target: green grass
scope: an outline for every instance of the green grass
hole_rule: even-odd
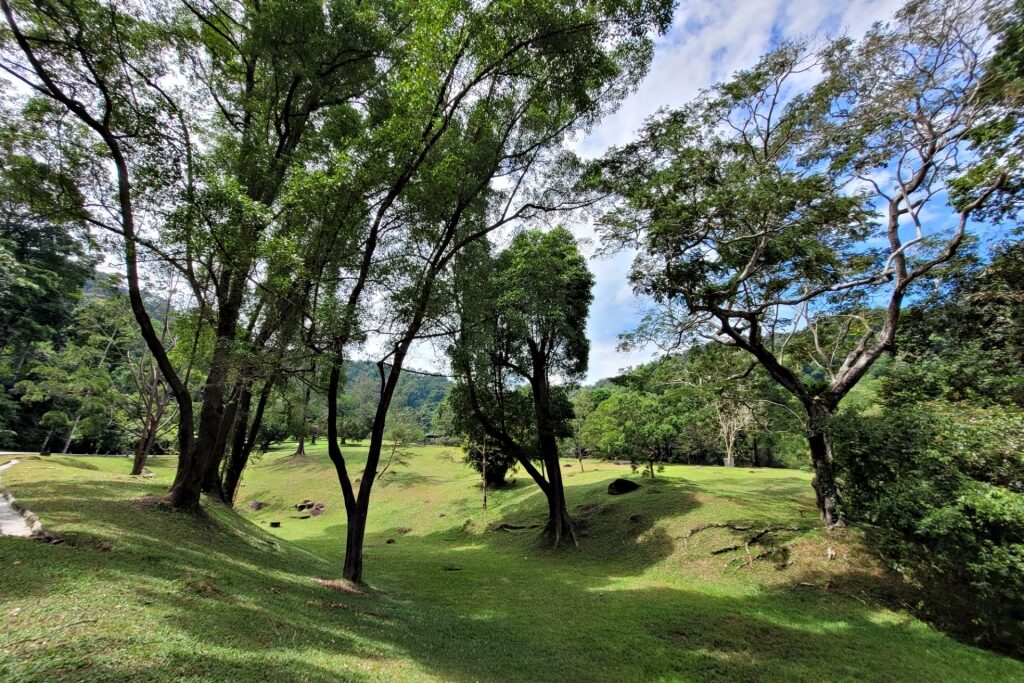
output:
[[[4,484],[66,542],[56,545],[0,537],[0,681],[237,681],[456,680],[460,681],[875,680],[981,681],[1024,680],[1024,663],[955,642],[881,600],[892,586],[860,546],[855,531],[828,535],[816,526],[808,475],[797,471],[670,467],[657,480],[626,496],[608,497],[607,482],[630,468],[595,462],[564,469],[571,512],[583,519],[580,547],[554,552],[537,545],[534,530],[489,531],[493,523],[535,524],[543,521],[544,500],[522,473],[514,487],[489,494],[489,510],[482,512],[478,480],[452,448],[416,448],[405,466],[394,466],[375,487],[366,542],[367,592],[355,594],[324,588],[315,579],[340,576],[346,522],[333,469],[318,446],[306,460],[287,456],[294,447],[282,447],[257,463],[245,476],[237,514],[212,504],[203,521],[164,511],[138,498],[163,492],[174,471],[172,459],[153,460],[154,479],[131,479],[128,459],[56,456],[23,462],[1,475]],[[773,557],[749,562],[744,548],[714,556],[710,551],[741,542],[745,534],[712,528],[684,539],[691,529],[715,522],[740,522],[756,531],[768,524],[812,529],[772,535],[789,550],[787,564]],[[306,497],[329,505],[321,517],[301,519],[292,506]],[[358,471],[365,448],[346,447],[351,471]],[[268,505],[256,513],[247,508],[255,499]]]

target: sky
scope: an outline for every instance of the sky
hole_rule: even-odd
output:
[[[648,117],[664,107],[679,107],[695,97],[701,90],[730,77],[734,72],[754,65],[758,59],[781,41],[800,38],[835,37],[845,34],[860,37],[875,21],[888,21],[905,0],[680,0],[671,28],[662,36],[656,38],[654,57],[648,73],[635,92],[626,98],[615,113],[606,117],[600,125],[576,143],[576,152],[587,159],[600,155],[611,146],[628,143]],[[596,280],[587,331],[592,344],[586,384],[619,374],[622,369],[644,363],[658,354],[654,347],[626,352],[617,350],[619,335],[633,328],[642,316],[642,303],[632,291],[627,279],[633,254],[625,253],[603,258],[595,253],[600,246],[589,223],[569,221],[568,225],[580,241]],[[441,369],[444,365],[431,345],[423,345],[411,353],[411,367]]]
[[[576,151],[584,157],[598,156],[610,146],[628,143],[647,118],[663,107],[679,107],[693,98],[700,90],[725,79],[738,70],[751,66],[782,39],[849,34],[859,37],[872,23],[889,19],[904,2],[898,0],[681,0],[669,32],[656,39],[655,54],[649,72],[637,90],[622,103],[619,109],[578,143]],[[633,255],[624,253],[611,258],[594,255],[599,246],[590,225],[577,223],[571,227],[583,242],[596,282],[588,326],[591,349],[588,383],[618,374],[621,369],[645,362],[656,355],[657,349],[634,350],[628,353],[616,350],[619,335],[635,326],[642,314],[641,304],[626,281]]]

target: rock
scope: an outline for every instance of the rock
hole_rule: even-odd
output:
[[[272,528],[278,528],[281,526],[281,522],[277,521],[273,521],[268,524]]]
[[[324,503],[318,502],[308,509],[308,511],[313,517],[321,515],[324,512],[326,507]]]
[[[396,528],[396,533],[404,535],[409,533],[413,530],[412,529],[407,527],[398,527],[400,528]]]
[[[608,485],[608,493],[611,495],[621,495],[635,490],[641,487],[635,482],[626,479],[618,478]]]
[[[443,571],[447,571],[451,572],[456,571],[462,571],[462,568],[458,566],[452,565],[444,565],[442,568]]]
[[[248,506],[248,510],[257,511],[262,509],[265,507],[265,503],[258,501],[252,501]]]
[[[298,511],[303,511],[313,507],[314,504],[313,501],[307,499],[295,505],[295,509]]]
[[[563,468],[571,468],[574,466],[570,463],[566,463],[568,464],[563,465]]]
[[[393,538],[389,538],[388,540],[387,538],[386,544],[392,544],[396,543],[396,540]]]

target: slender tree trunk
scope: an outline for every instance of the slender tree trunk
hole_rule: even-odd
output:
[[[48,447],[50,441],[53,435],[55,428],[51,427],[46,436],[40,448],[40,454],[49,455],[50,451]]]
[[[293,455],[296,456],[305,456],[305,441],[307,430],[308,404],[309,405],[311,389],[307,386],[304,393],[304,397],[302,405],[300,423],[300,430],[297,448]]]
[[[341,361],[339,357],[332,362],[328,388],[328,454],[335,467],[343,495],[347,518],[346,549],[343,576],[355,582],[362,582],[362,544],[365,533],[365,511],[360,515],[351,481],[347,472],[346,464],[338,443],[337,425],[338,407],[338,396],[341,365]],[[369,465],[362,479],[374,479],[369,475]]]
[[[247,388],[243,393],[231,454],[224,475],[223,488],[225,499],[229,505],[233,505],[242,474],[246,466],[257,438],[265,409],[272,391],[273,384],[272,380],[267,380],[262,388],[247,434],[245,428],[249,422],[248,415],[251,403],[251,391]]]
[[[81,417],[81,413],[77,414],[69,432],[61,452],[64,454],[68,453]]]
[[[151,419],[146,421],[144,431],[140,436],[135,449],[132,469],[130,473],[133,477],[141,475],[147,459],[149,446],[151,441],[151,437],[155,429],[155,421]]]

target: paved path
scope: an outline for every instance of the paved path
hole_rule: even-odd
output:
[[[28,537],[32,535],[32,531],[28,523],[21,513],[13,508],[6,496],[0,495],[0,535],[24,537]],[[20,462],[17,458],[0,465],[0,473]]]

